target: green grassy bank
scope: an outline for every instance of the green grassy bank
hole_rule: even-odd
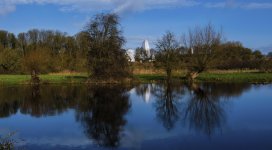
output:
[[[63,74],[50,74],[46,75],[40,75],[40,79],[42,84],[56,84],[73,83],[85,83],[85,82],[87,79],[87,75],[85,74],[69,74],[71,75]],[[29,84],[30,79],[30,75],[0,75],[0,84]]]
[[[268,73],[248,72],[236,72],[232,73],[203,73],[195,80],[198,82],[233,82],[254,83],[272,83],[272,73]],[[44,84],[55,84],[74,83],[76,84],[81,83],[85,83],[87,79],[87,74],[82,74],[76,73],[78,74],[56,74],[40,75],[41,83]],[[0,75],[0,84],[28,84],[30,80],[30,76],[28,75]],[[143,74],[139,75],[134,75],[134,77],[137,81],[142,82],[152,82],[161,81],[165,79],[165,76],[162,74]],[[184,81],[186,80],[184,75],[178,75],[180,76],[175,75],[173,78],[180,81]]]
[[[203,73],[199,75],[196,79],[196,82],[231,82],[250,83],[272,83],[272,73],[268,73],[250,72],[235,72],[233,73]],[[140,79],[140,81],[148,82],[149,81],[163,80],[166,78],[162,75],[136,75],[136,77]],[[181,75],[179,76],[175,76],[173,77],[175,80],[186,81],[185,75]]]
[[[209,82],[235,82],[252,83],[272,83],[272,73],[268,73],[250,72],[252,73],[248,72],[250,73],[204,73],[200,75],[197,79],[198,81]]]

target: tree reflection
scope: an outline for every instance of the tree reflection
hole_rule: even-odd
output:
[[[9,101],[4,101],[0,103],[0,118],[7,117],[8,117],[13,114],[16,114],[19,107],[18,103],[17,101],[7,102]]]
[[[185,113],[185,119],[188,119],[189,126],[194,128],[194,129],[202,131],[208,135],[211,135],[214,131],[214,129],[222,127],[221,126],[221,124],[224,119],[224,111],[220,103],[220,101],[219,97],[213,97],[212,92],[206,91],[198,86],[196,85],[192,85],[191,88],[193,90],[193,94],[191,98],[188,103]]]
[[[42,102],[39,100],[41,99],[40,86],[39,84],[33,84],[30,88],[29,92],[26,96],[21,105],[21,113],[28,114],[33,114],[31,115],[36,116],[38,117],[45,113],[43,112],[45,111],[41,110],[39,106],[40,106]]]
[[[82,125],[87,136],[95,141],[102,146],[113,147],[117,147],[120,143],[121,134],[126,122],[125,116],[129,110],[131,105],[129,99],[128,91],[131,87],[117,86],[94,86],[90,87],[84,86],[41,86],[26,86],[0,87],[0,118],[9,116],[15,114],[19,111],[24,114],[28,114],[35,117],[40,117],[56,115],[72,109],[76,110],[76,118]],[[212,83],[199,85],[195,84],[188,86],[168,82],[164,84],[141,85],[136,88],[136,93],[141,96],[145,97],[146,93],[151,93],[155,100],[154,105],[156,112],[156,117],[168,131],[173,129],[179,120],[185,121],[192,128],[208,135],[214,134],[216,130],[221,128],[225,122],[225,109],[224,105],[229,98],[239,96],[246,90],[251,88],[251,84],[216,84]],[[188,96],[188,101],[185,100]]]
[[[202,87],[196,84],[192,84],[187,87],[192,93],[189,100],[185,110],[185,120],[187,120],[190,127],[196,129],[194,130],[199,130],[210,136],[217,130],[221,128],[225,121],[225,116],[224,103],[223,99],[227,100],[234,96],[238,96],[245,90],[251,87],[249,84],[202,84]]]
[[[17,100],[14,100],[18,97],[16,95],[17,89],[12,87],[8,87],[4,88],[3,86],[0,86],[0,118],[9,117],[11,115],[16,114],[20,106],[20,105]]]
[[[36,117],[49,116],[61,113],[74,106],[76,101],[77,97],[80,97],[79,89],[75,87],[71,86],[58,86],[42,87],[39,85],[33,85],[31,86],[21,86],[9,87],[0,89],[0,117],[7,117],[13,114],[16,114],[19,109],[21,113],[25,114],[29,114]]]
[[[30,87],[27,88],[31,88],[25,95],[23,99],[19,102],[21,102],[21,107],[20,109],[21,113],[26,114],[30,114],[35,117],[50,116],[62,113],[62,112],[67,111],[68,108],[72,108],[74,106],[77,95],[73,94],[78,93],[78,89],[75,88],[77,87],[61,86],[53,86],[49,88],[45,88],[41,87],[38,85],[34,85]]]
[[[49,116],[59,114],[71,108],[76,109],[76,119],[83,125],[86,135],[90,138],[95,140],[99,145],[109,147],[116,147],[120,144],[121,133],[126,122],[124,116],[129,110],[131,106],[128,93],[129,87],[119,86],[98,86],[87,88],[89,87],[65,86],[53,86],[43,87],[39,85],[35,85],[33,86],[22,86],[10,88],[2,88],[0,94],[0,117],[7,117],[18,112],[19,111],[24,114],[30,114],[31,116],[38,117]]]
[[[118,86],[108,87],[110,86],[100,86],[98,87],[94,87],[90,88],[89,93],[88,102],[89,104],[84,103],[83,105],[79,104],[79,110],[77,113],[77,118],[82,124],[84,128],[86,135],[90,138],[95,140],[98,145],[108,147],[115,147],[119,146],[120,142],[121,135],[120,134],[123,128],[126,123],[124,116],[128,111],[130,107],[129,99],[126,88]]]
[[[157,114],[157,118],[162,122],[164,127],[168,130],[171,130],[174,126],[175,124],[178,120],[180,116],[180,110],[181,98],[184,93],[184,87],[179,85],[173,84],[170,82],[165,83],[167,84],[160,85],[156,85],[152,92],[156,99],[155,104],[155,106]]]
[[[213,97],[218,97],[228,99],[234,97],[238,97],[243,93],[248,90],[251,89],[252,85],[251,84],[235,83],[203,83],[201,86],[202,89],[205,89],[205,91],[209,91]]]

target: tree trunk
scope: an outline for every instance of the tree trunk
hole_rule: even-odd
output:
[[[36,71],[37,70],[32,70],[31,75],[31,84],[39,84],[40,82],[40,80]]]
[[[197,72],[190,72],[187,74],[187,78],[189,82],[193,82],[195,79],[196,78],[198,77],[199,73]]]
[[[167,75],[167,81],[170,81],[172,77],[172,70],[171,69],[167,69],[166,71]]]

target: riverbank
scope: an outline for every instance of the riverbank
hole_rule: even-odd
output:
[[[234,73],[203,73],[199,75],[196,79],[196,82],[228,82],[247,83],[272,83],[272,73],[268,73],[250,72],[236,72]],[[163,75],[150,75],[146,74],[148,75],[135,75],[140,81],[145,82],[156,81],[165,79],[165,76]],[[173,79],[177,81],[186,81],[185,75],[180,75],[182,76],[174,76]]]
[[[196,82],[230,82],[253,83],[272,83],[272,73],[247,72],[234,72],[232,73],[228,72],[228,73],[224,72],[224,73],[221,72],[217,73],[212,72],[208,73],[202,73],[198,78],[197,76]],[[75,73],[73,74],[54,74],[40,75],[41,83],[44,84],[79,84],[86,83],[87,79],[88,79],[87,74],[83,73]],[[30,75],[0,75],[0,84],[29,84],[30,79]],[[156,82],[165,80],[165,76],[162,74],[137,74],[139,75],[134,75],[136,82],[145,83],[152,82]],[[177,81],[186,81],[185,75],[174,75],[173,79]]]
[[[85,74],[49,74],[45,75],[40,75],[41,84],[58,84],[73,83],[78,84],[85,83],[87,79],[87,75]],[[0,84],[29,84],[31,79],[30,75],[0,75]]]

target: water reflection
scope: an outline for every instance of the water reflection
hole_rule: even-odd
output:
[[[76,115],[78,120],[81,122],[84,127],[85,132],[88,137],[95,140],[98,145],[102,146],[111,147],[115,147],[119,146],[120,142],[120,133],[122,132],[123,128],[126,123],[124,116],[128,111],[131,105],[128,99],[128,94],[123,91],[128,91],[124,87],[116,86],[112,87],[106,86],[101,87],[89,88],[89,95],[87,101],[89,102],[86,104],[79,104],[79,108]]]
[[[157,118],[161,121],[163,125],[167,130],[171,130],[174,126],[175,124],[178,120],[181,114],[181,101],[182,97],[184,94],[184,87],[176,84],[170,83],[172,82],[167,82],[167,83],[160,85],[155,85],[151,91],[155,98],[155,106],[157,114]]]
[[[135,88],[136,94],[140,96],[141,96],[141,97],[147,104],[150,100],[151,96],[151,88],[152,90],[155,85],[153,84],[142,84],[136,87]]]
[[[53,86],[49,88],[41,87],[38,85],[33,86],[27,86],[0,88],[0,117],[5,118],[15,114],[19,111],[23,114],[28,114],[34,117],[45,117],[58,115],[72,109],[76,109],[76,120],[81,123],[85,133],[89,138],[94,140],[98,145],[108,147],[117,147],[120,142],[120,135],[126,122],[124,116],[129,110],[131,105],[127,91],[132,88],[125,86],[97,86],[93,87]]]
[[[188,120],[188,123],[191,128],[202,131],[203,132],[210,136],[216,129],[220,129],[221,125],[224,123],[225,119],[225,113],[222,105],[222,101],[220,101],[221,96],[218,96],[214,95],[213,89],[204,89],[195,84],[189,86],[189,89],[193,91],[193,93],[191,96],[185,109],[185,120]]]
[[[154,105],[156,112],[156,116],[158,119],[167,130],[173,129],[179,120],[188,125],[192,129],[196,130],[210,136],[224,124],[226,120],[225,117],[225,105],[231,97],[239,97],[242,93],[251,88],[251,84],[218,84],[214,83],[202,84],[178,84],[167,82],[163,84],[157,84],[153,85],[147,84],[141,85],[136,87],[136,93],[145,100],[146,95],[152,95],[148,97],[154,97],[155,100]]]
[[[1,113],[1,117],[8,117],[13,114],[19,111],[23,114],[29,114],[36,117],[43,117],[56,115],[61,113],[65,111],[69,108],[73,106],[78,95],[73,95],[74,93],[78,93],[78,89],[74,87],[55,87],[53,86],[49,88],[42,87],[38,86],[30,86],[10,87],[1,89],[0,100],[0,105],[6,113]]]
[[[233,97],[238,97],[244,92],[251,89],[252,85],[248,84],[189,84],[191,85],[172,83],[168,83],[161,84],[143,84],[135,87],[135,93],[130,92],[132,87],[119,85],[111,86],[54,86],[20,86],[0,87],[0,119],[6,119],[19,114],[28,115],[34,118],[42,118],[46,119],[51,116],[60,116],[68,112],[71,113],[75,123],[80,126],[81,132],[86,139],[99,146],[109,148],[119,148],[122,144],[122,139],[128,134],[136,133],[137,138],[143,137],[138,130],[132,131],[127,131],[133,129],[133,123],[146,128],[154,128],[153,130],[142,130],[142,133],[150,134],[154,131],[162,132],[162,130],[169,133],[178,128],[189,128],[197,133],[212,136],[218,131],[220,131],[228,121],[227,114],[228,109],[227,105]],[[151,118],[146,119],[144,115],[148,115],[157,119],[155,123],[151,121],[143,125],[141,123]],[[130,116],[130,111],[134,108],[133,113],[141,112],[139,116],[134,116],[136,119]],[[141,103],[133,103],[138,105],[133,107],[132,101],[141,101]],[[160,128],[163,127],[162,129],[155,128],[157,123]],[[134,97],[137,95],[141,98],[139,99]],[[129,121],[133,121],[132,125]]]
[[[202,132],[209,136],[211,136],[216,130],[220,129],[225,122],[225,114],[224,105],[228,99],[234,96],[239,96],[243,91],[248,90],[251,86],[247,84],[205,84],[199,85],[194,83],[186,86],[191,92],[190,97],[187,103],[185,110],[185,114],[184,118],[192,129],[201,131]]]

